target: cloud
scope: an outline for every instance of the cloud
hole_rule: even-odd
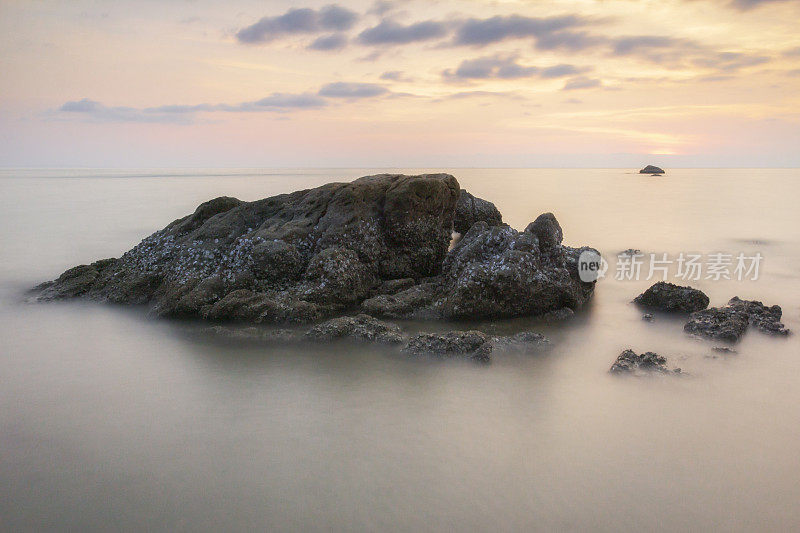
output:
[[[401,81],[406,82],[413,81],[411,77],[406,76],[403,71],[387,71],[380,74],[380,79],[394,81]]]
[[[648,53],[653,50],[662,49],[687,48],[696,48],[694,44],[685,40],[662,36],[631,36],[627,37],[622,37],[614,40],[612,47],[613,54],[619,56]]]
[[[395,3],[391,1],[387,0],[376,0],[373,4],[371,8],[367,12],[367,14],[378,15],[376,16],[382,17],[388,13],[396,9]]]
[[[192,121],[180,113],[152,110],[148,111],[124,106],[109,107],[97,101],[85,98],[80,100],[65,102],[56,112],[57,114],[70,115],[97,122],[127,122],[150,123],[187,123]]]
[[[321,51],[336,50],[344,48],[347,43],[347,37],[341,34],[331,34],[331,35],[319,37],[308,46],[308,49]]]
[[[486,19],[469,18],[462,22],[456,32],[453,45],[484,46],[510,39],[521,38],[539,38],[550,37],[557,32],[586,25],[587,21],[581,17],[574,15],[557,16],[541,18],[529,17],[516,14],[505,16],[496,16]]]
[[[464,61],[454,70],[449,69],[442,72],[445,78],[456,80],[497,79],[516,79],[536,76],[548,79],[579,74],[589,69],[579,68],[573,65],[563,64],[542,68],[534,66],[519,65],[517,56],[499,55],[483,57]]]
[[[311,93],[290,94],[286,93],[274,93],[259,100],[230,104],[202,104],[190,105],[178,104],[141,108],[122,106],[109,107],[99,102],[85,98],[80,100],[66,102],[55,111],[56,115],[67,116],[71,115],[98,122],[176,123],[187,124],[193,122],[195,114],[203,112],[284,112],[291,110],[318,108],[325,107],[329,103],[319,95]]]
[[[478,98],[495,98],[500,97],[515,100],[525,100],[525,98],[514,92],[477,91],[463,91],[461,92],[452,93],[433,100],[433,102],[438,102],[446,100],[456,100]]]
[[[556,78],[574,75],[591,70],[590,68],[580,68],[570,64],[560,64],[542,69],[540,76],[543,78]]]
[[[250,103],[245,103],[239,105],[241,111],[267,109],[265,110],[292,109],[303,109],[324,107],[328,103],[317,95],[308,93],[295,94],[279,93],[273,93],[272,95]]]
[[[424,21],[405,26],[390,20],[383,20],[379,25],[366,29],[359,34],[358,39],[362,44],[371,45],[398,44],[405,44],[430,40],[440,38],[446,35],[447,31],[447,25],[441,22],[433,21]]]
[[[447,78],[466,80],[475,79],[487,79],[492,78],[511,79],[528,77],[539,73],[540,68],[531,66],[525,66],[518,64],[516,56],[503,56],[497,55],[467,60],[463,61],[454,71],[448,69],[442,73]]]
[[[752,56],[741,53],[731,52],[721,52],[704,57],[694,59],[693,63],[698,66],[710,68],[728,72],[732,72],[744,67],[759,65],[768,62],[771,58],[764,56]]]
[[[324,31],[343,31],[351,29],[360,16],[351,10],[332,4],[317,10],[309,8],[294,8],[279,16],[269,17],[264,17],[257,22],[238,31],[235,36],[240,43],[249,44],[265,43],[286,35],[318,33]]]
[[[607,43],[609,38],[590,34],[586,32],[559,31],[560,32],[548,33],[544,34],[538,37],[536,43],[536,48],[543,50],[551,50],[562,49],[570,51],[580,51]]]
[[[752,9],[768,3],[774,3],[792,1],[794,0],[731,0],[730,5],[738,9],[743,11]]]
[[[381,85],[370,83],[359,83],[335,82],[324,85],[317,93],[321,96],[332,98],[356,99],[371,98],[387,94],[390,91]]]
[[[580,77],[573,78],[567,81],[564,86],[562,90],[572,90],[587,89],[591,88],[600,87],[602,84],[601,80],[596,78],[591,78],[584,76],[578,76]]]
[[[800,46],[791,49],[785,50],[783,53],[784,56],[791,57],[800,57]]]

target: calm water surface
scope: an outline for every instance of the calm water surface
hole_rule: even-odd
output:
[[[149,234],[215,196],[228,195],[250,200],[368,174],[372,169],[173,171],[2,170],[0,181],[0,530],[51,530],[147,529],[201,531],[264,529],[279,531],[517,531],[521,530],[666,531],[788,531],[800,528],[800,342],[748,332],[733,356],[713,353],[714,343],[686,338],[680,320],[663,316],[648,324],[628,302],[652,282],[601,280],[592,304],[569,323],[549,327],[528,319],[516,323],[547,334],[556,346],[540,355],[496,355],[491,366],[411,360],[371,347],[270,348],[228,345],[200,337],[184,324],[150,320],[137,310],[81,303],[23,304],[24,289],[80,263],[121,254]],[[451,171],[468,191],[495,202],[509,224],[521,229],[543,211],[555,212],[569,245],[592,245],[610,256],[630,247],[675,257],[679,252],[763,254],[758,281],[696,281],[718,306],[734,295],[782,305],[786,326],[800,330],[799,170],[675,170],[658,179],[621,170],[469,170]],[[616,379],[606,372],[622,348],[659,351],[688,376]],[[477,324],[489,332],[509,329],[501,322]],[[408,329],[444,327],[408,323]]]

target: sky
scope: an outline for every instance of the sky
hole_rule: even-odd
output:
[[[649,163],[679,167],[799,167],[800,161],[800,0],[512,0],[258,1],[152,0],[118,1],[76,0],[65,2],[0,0],[0,166],[9,167],[556,167],[636,167]]]

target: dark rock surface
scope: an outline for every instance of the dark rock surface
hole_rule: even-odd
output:
[[[541,214],[523,233],[502,224],[500,214],[491,203],[461,192],[455,177],[445,174],[412,176],[383,174],[249,202],[223,196],[200,205],[193,214],[175,221],[118,258],[76,267],[37,288],[39,301],[77,297],[126,304],[147,304],[154,315],[258,323],[307,323],[352,312],[355,308],[375,317],[454,318],[516,317],[554,312],[565,316],[585,303],[593,294],[594,284],[579,281],[577,259],[583,249],[562,245],[563,231],[552,213]],[[461,239],[448,253],[455,220],[471,226]]]
[[[308,312],[316,305],[329,315],[336,307],[358,303],[383,281],[401,278],[421,278],[438,274],[448,249],[459,188],[455,178],[445,173],[419,176],[381,175],[364,177],[349,183],[336,183],[247,203],[224,196],[200,205],[193,214],[176,221],[147,238],[120,258],[77,267],[64,273],[57,281],[42,287],[38,298],[44,300],[77,296],[120,303],[151,303],[158,314],[223,318],[223,309],[231,309],[231,318],[244,320],[295,317],[317,318],[318,313]],[[279,307],[301,305],[302,313],[263,313],[272,303]],[[220,306],[213,306],[237,290],[246,290],[256,294],[237,293]]]
[[[788,335],[790,332],[781,321],[782,315],[782,311],[781,307],[777,305],[767,306],[759,301],[753,301],[743,300],[735,296],[728,302],[728,306],[741,312],[747,315],[749,319],[749,323],[755,327],[761,332],[774,335]]]
[[[647,166],[640,170],[639,173],[642,174],[664,174],[665,172],[664,170],[656,166],[651,165],[647,165]]]
[[[730,354],[735,354],[738,352],[730,347],[726,347],[716,346],[711,349],[715,352]]]
[[[453,331],[445,333],[425,333],[416,335],[410,338],[407,344],[402,349],[403,353],[414,356],[427,356],[446,359],[457,358],[470,359],[481,362],[487,362],[491,360],[492,345],[491,338],[479,331],[469,330],[471,331]]]
[[[577,310],[593,295],[594,283],[581,282],[578,275],[577,258],[585,248],[577,249],[557,244],[559,231],[554,219],[540,217],[544,222],[532,224],[540,235],[546,235],[544,243],[531,231],[519,232],[507,226],[490,227],[484,222],[475,223],[450,252],[445,261],[442,275],[441,296],[432,304],[438,313],[448,318],[507,317],[539,315],[566,307]]]
[[[764,333],[776,335],[787,335],[791,332],[780,322],[782,311],[778,304],[768,307],[758,301],[748,301],[734,297],[729,301],[727,306],[699,311],[691,314],[688,321],[684,326],[684,330],[688,333],[731,342],[737,342],[746,331],[749,325],[752,325]]]
[[[362,304],[361,308],[363,312],[377,317],[394,318],[423,318],[435,315],[429,307],[440,290],[439,284],[430,282],[416,285],[393,295],[381,295],[365,300]]]
[[[563,232],[560,225],[552,213],[545,213],[540,215],[531,223],[526,227],[525,232],[533,234],[537,237],[540,247],[544,249],[549,249],[561,244],[563,240]]]
[[[499,350],[514,352],[529,352],[538,351],[550,346],[550,341],[543,335],[535,332],[523,331],[507,336],[499,336],[492,339],[494,347]]]
[[[202,329],[199,333],[210,335],[216,338],[221,339],[244,343],[275,344],[284,345],[298,342],[302,339],[296,331],[288,329],[266,329],[259,327],[249,326],[251,327],[237,328],[217,325]]]
[[[709,298],[702,291],[689,287],[685,287],[662,281],[658,281],[632,301],[642,306],[649,307],[662,311],[669,312],[682,312],[689,313],[705,309],[709,303]]]
[[[704,336],[729,342],[737,342],[745,332],[749,322],[748,316],[744,313],[729,307],[723,308],[711,308],[693,313],[689,316],[688,322],[684,325],[684,329],[687,333]]]
[[[459,233],[463,234],[467,232],[475,222],[481,221],[485,222],[490,226],[495,226],[502,225],[502,215],[493,203],[474,196],[462,188],[456,207],[454,221],[454,230]]]
[[[677,368],[672,371],[668,370],[666,358],[653,352],[646,352],[642,354],[636,354],[632,349],[627,349],[621,353],[611,367],[610,372],[616,374],[628,374],[640,372],[676,373],[680,373],[681,369]]]
[[[567,307],[564,307],[553,311],[550,311],[542,315],[541,318],[543,321],[552,323],[557,322],[562,322],[570,319],[575,316],[575,312],[571,308]]]
[[[398,344],[403,342],[404,338],[400,329],[397,325],[381,321],[365,314],[360,314],[355,316],[337,317],[316,325],[306,332],[305,337],[310,340],[317,341],[330,341],[343,338],[389,344]]]

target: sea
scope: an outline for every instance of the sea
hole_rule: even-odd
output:
[[[0,170],[0,529],[7,531],[515,531],[800,531],[800,341],[797,334],[774,338],[751,329],[730,352],[715,351],[720,343],[691,337],[683,332],[684,317],[655,313],[651,322],[630,300],[660,279],[702,289],[718,307],[734,296],[782,306],[785,326],[800,332],[800,169],[668,169],[664,176],[640,175],[636,169],[4,169]],[[553,212],[563,228],[565,244],[598,248],[606,262],[592,301],[569,321],[547,323],[535,318],[458,323],[400,322],[409,332],[475,328],[493,334],[523,330],[541,332],[551,340],[551,348],[533,353],[495,353],[490,365],[409,357],[378,346],[346,343],[282,346],[234,343],[200,334],[192,324],[151,318],[141,309],[78,301],[35,303],[27,290],[75,265],[121,255],[145,237],[212,198],[224,195],[250,200],[382,172],[449,172],[470,192],[495,203],[507,223],[521,230],[541,213]],[[661,353],[681,374],[617,376],[608,372],[616,357],[626,348]]]

